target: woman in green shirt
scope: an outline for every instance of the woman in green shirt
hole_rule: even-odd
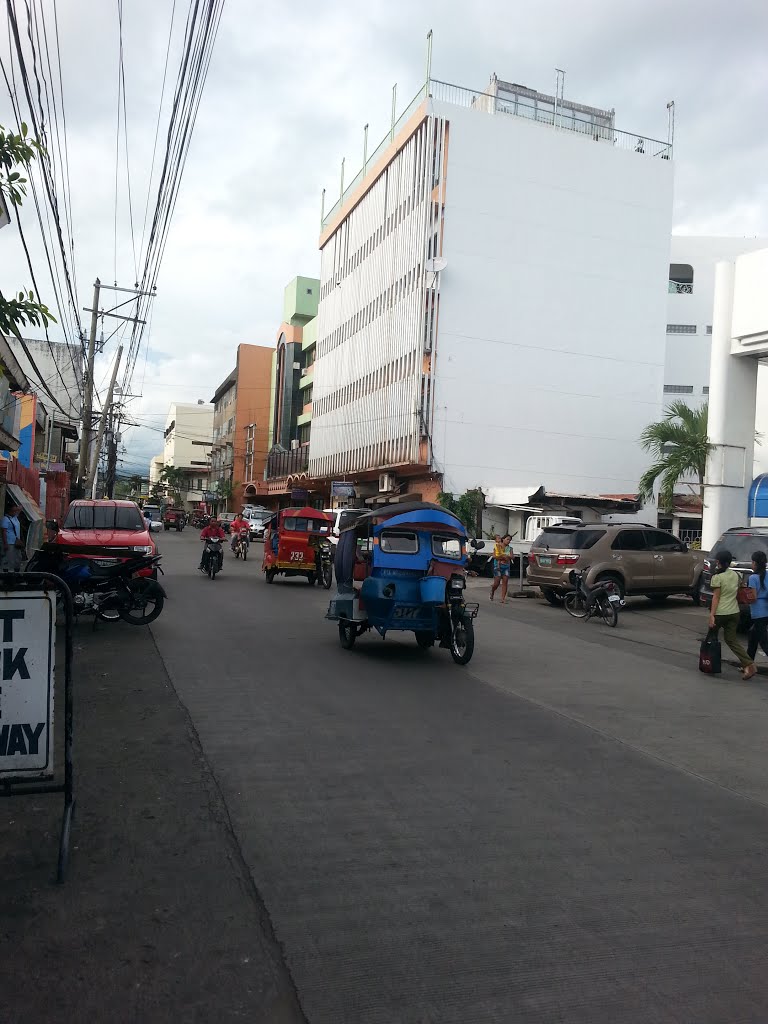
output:
[[[716,555],[717,571],[712,577],[711,584],[713,595],[709,624],[716,636],[722,627],[725,642],[739,661],[742,668],[744,679],[750,679],[757,673],[757,667],[739,641],[737,631],[740,618],[740,611],[737,598],[738,589],[741,579],[738,573],[730,568],[732,556],[728,550],[722,550]]]

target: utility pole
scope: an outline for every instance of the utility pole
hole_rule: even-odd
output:
[[[94,284],[94,292],[87,358],[86,377],[84,385],[83,409],[78,477],[78,482],[83,481],[87,472],[92,424],[92,410],[94,386],[94,366],[96,337],[98,322],[98,312],[101,284],[98,277]]]
[[[98,467],[101,448],[108,414],[111,414],[114,390],[115,385],[123,350],[122,344],[118,349],[108,390],[106,401],[104,405],[94,446],[94,450],[90,473],[85,484],[85,490],[92,489],[91,497],[95,499],[98,476]]]
[[[105,497],[111,499],[114,497],[114,492],[116,477],[118,445],[117,439],[120,426],[120,422],[119,411],[116,419],[110,410],[110,420],[108,432],[107,467],[105,481]]]

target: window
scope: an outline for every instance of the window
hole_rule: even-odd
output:
[[[461,542],[456,536],[433,536],[432,541],[432,553],[437,557],[459,561],[462,557],[462,547]]]
[[[617,536],[611,546],[612,550],[631,551],[646,551],[646,531],[640,530],[623,530]]]
[[[196,487],[195,489],[199,491],[203,491],[204,489],[204,483],[203,478],[198,477],[196,483]]]
[[[702,389],[702,394],[706,396],[708,396],[710,391],[709,386],[704,386]]]
[[[646,532],[646,541],[649,549],[658,552],[681,552],[685,550],[685,546],[673,535],[659,530],[651,530]]]
[[[414,533],[403,533],[388,531],[384,531],[380,537],[380,549],[383,553],[404,554],[414,554],[418,553],[419,547],[418,536]]]
[[[712,335],[712,329],[713,331],[712,325],[707,325],[706,330],[706,334],[708,335]]]
[[[693,394],[693,386],[685,385],[664,385],[663,390],[665,394]]]
[[[694,274],[692,266],[687,264],[670,264],[669,271],[669,293],[690,294],[693,292],[693,284]]]
[[[696,325],[684,324],[667,324],[666,333],[669,334],[696,334],[697,330]]]
[[[109,529],[135,531],[144,531],[145,527],[142,516],[138,508],[129,506],[99,505],[82,505],[72,504],[69,509],[64,524],[64,528],[89,530],[96,529]]]
[[[598,529],[584,529],[552,528],[543,531],[535,541],[534,546],[538,548],[561,550],[588,550],[604,536],[606,531]]]

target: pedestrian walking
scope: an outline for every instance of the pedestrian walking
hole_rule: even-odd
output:
[[[752,556],[752,565],[753,573],[749,576],[748,586],[755,591],[756,598],[750,606],[752,624],[748,641],[747,652],[750,658],[754,660],[759,645],[768,656],[768,581],[766,581],[766,567],[768,559],[764,550],[756,550]]]
[[[497,534],[495,538],[493,557],[493,570],[494,578],[490,595],[490,600],[494,600],[495,592],[501,584],[502,604],[506,603],[509,578],[510,578],[511,564],[513,554],[511,546],[511,535],[507,534],[501,536]]]
[[[723,549],[716,556],[716,573],[712,576],[711,583],[713,597],[709,621],[710,628],[716,637],[722,627],[725,642],[739,661],[744,679],[750,679],[755,675],[757,670],[753,659],[739,642],[737,631],[740,618],[740,612],[737,596],[741,578],[731,567],[732,557],[730,551]]]
[[[6,572],[18,572],[24,559],[24,545],[21,535],[21,526],[18,514],[22,511],[20,505],[11,505],[0,523],[0,539],[2,546],[2,570]]]

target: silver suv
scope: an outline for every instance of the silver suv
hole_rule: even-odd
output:
[[[555,526],[545,529],[533,543],[529,557],[527,576],[529,584],[538,585],[546,599],[552,604],[558,604],[570,588],[569,574],[572,569],[588,570],[586,581],[590,586],[599,580],[612,580],[624,595],[645,595],[660,602],[673,594],[689,594],[696,604],[700,603],[704,557],[701,551],[692,551],[673,534],[645,524],[630,523],[626,524],[594,524]]]

